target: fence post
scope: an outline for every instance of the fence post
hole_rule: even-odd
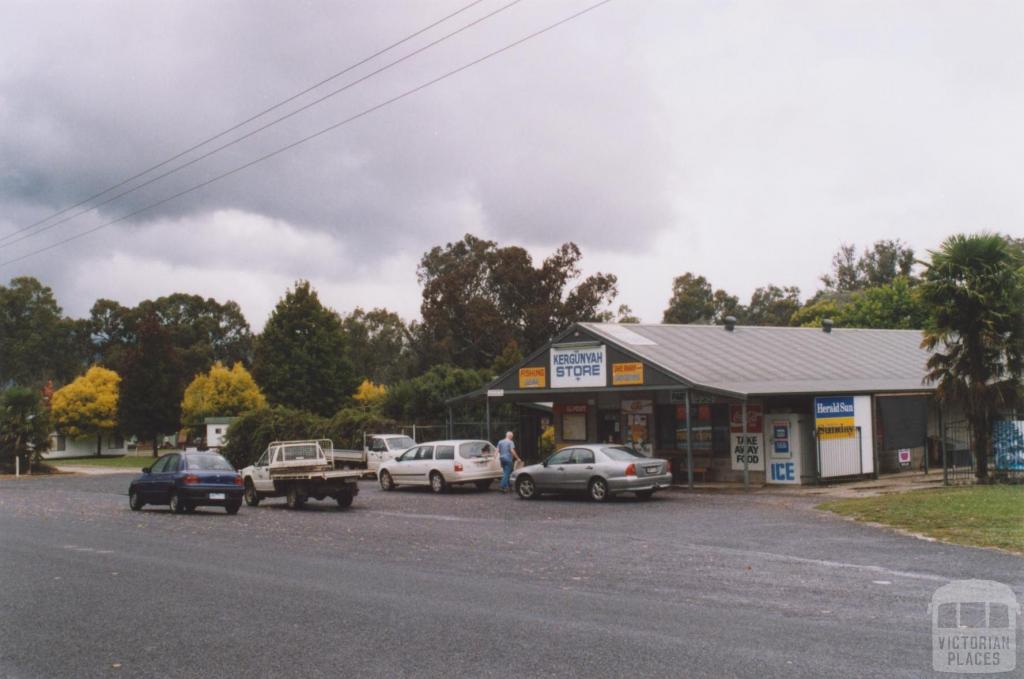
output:
[[[938,409],[938,416],[939,436],[942,459],[943,467],[943,486],[949,486],[949,467],[947,455],[945,426],[941,404]]]

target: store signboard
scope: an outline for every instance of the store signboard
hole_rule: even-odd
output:
[[[754,471],[764,471],[765,467],[763,439],[763,433],[731,433],[732,454],[731,458],[733,470],[744,470],[744,458],[746,458],[747,469]]]
[[[630,362],[626,363],[616,363],[612,364],[612,382],[613,386],[635,385],[642,385],[644,382],[644,364],[641,362]]]
[[[818,439],[844,439],[853,438],[855,434],[855,409],[853,396],[832,396],[828,397],[816,397],[814,401],[815,413],[815,426],[818,432]]]
[[[528,367],[520,368],[519,373],[519,389],[544,388],[546,385],[546,368],[542,366],[540,367]]]
[[[606,347],[602,345],[588,346],[552,347],[550,351],[551,388],[603,387],[607,386],[606,367]]]

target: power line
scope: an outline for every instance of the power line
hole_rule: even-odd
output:
[[[371,72],[364,76],[310,102],[253,130],[169,170],[73,214],[64,217],[48,225],[4,243],[0,243],[0,250],[30,238],[37,236],[95,209],[103,206],[189,167],[310,108],[382,73],[498,14],[523,1],[512,0],[495,10]]]
[[[613,0],[600,0],[600,1],[547,26],[465,64],[347,118],[212,178],[120,217],[21,256],[0,263],[0,268],[13,264],[79,239],[205,187],[312,140],[419,92],[565,24],[611,2]]]
[[[199,148],[226,135],[324,85],[430,30],[486,0],[472,0],[474,1],[362,59],[295,94],[214,135],[203,140],[186,149],[99,192],[72,205],[66,207],[39,220],[0,237],[0,241],[44,223],[67,212],[92,201],[178,159]]]

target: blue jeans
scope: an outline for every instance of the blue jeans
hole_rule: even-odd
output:
[[[503,474],[500,486],[502,490],[509,489],[509,479],[514,467],[514,462],[512,458],[505,459],[501,459],[501,463]]]

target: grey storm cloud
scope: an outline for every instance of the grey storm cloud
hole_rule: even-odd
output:
[[[34,274],[53,287],[70,313],[84,314],[98,295],[125,301],[180,290],[238,300],[257,326],[289,282],[309,277],[338,309],[386,304],[411,317],[419,306],[414,264],[423,251],[471,232],[543,253],[570,239],[582,246],[585,266],[618,273],[623,297],[646,321],[659,319],[674,276],[690,270],[741,296],[764,284],[796,285],[811,295],[838,244],[901,237],[921,253],[952,232],[987,228],[1020,234],[1024,217],[1019,159],[1024,153],[1024,93],[1019,80],[1024,67],[1024,4],[987,0],[697,2],[674,0],[615,0],[575,21],[254,167],[42,255],[0,267],[0,279]],[[2,237],[104,188],[260,111],[469,3],[465,0],[271,2],[266,0],[89,1],[6,0],[0,4],[0,263],[125,215],[365,110],[590,5],[595,0],[523,0],[434,48],[173,176],[18,244]],[[472,9],[296,102],[303,104],[510,2],[483,0]]]
[[[485,226],[530,242],[611,239],[614,226],[656,231],[669,223],[667,185],[672,163],[658,126],[635,123],[648,116],[646,84],[625,62],[632,47],[615,37],[622,11],[612,5],[266,162],[133,218],[134,223],[234,208],[337,234],[357,248],[392,248],[413,242],[421,246],[460,236],[448,213],[457,205],[472,206]],[[14,43],[7,43],[0,155],[4,158],[2,198],[23,220],[71,204],[232,124],[464,4],[444,3],[203,3],[24,4],[13,10]],[[585,6],[587,2],[523,3],[400,65],[204,161],[103,207],[96,214],[53,228],[40,242],[129,213],[355,114]],[[269,116],[266,121],[342,85],[503,4],[488,1]],[[211,144],[215,146],[259,125],[262,120]],[[40,26],[59,14],[60,18],[41,35]]]

